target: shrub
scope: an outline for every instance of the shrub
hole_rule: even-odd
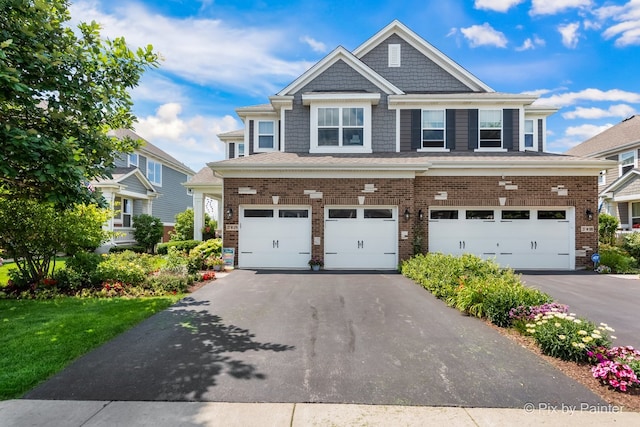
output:
[[[541,350],[544,354],[564,360],[578,362],[585,362],[589,360],[589,351],[600,346],[608,347],[610,343],[607,331],[612,329],[602,325],[598,327],[593,323],[583,319],[579,319],[570,314],[551,312],[544,315],[538,314],[532,322],[526,324],[528,334],[533,335]]]
[[[136,286],[141,284],[147,275],[159,267],[150,255],[144,254],[137,254],[130,251],[126,251],[121,253],[108,255],[99,265],[96,272],[98,279],[102,282],[121,282],[124,284]]]
[[[136,245],[122,245],[120,246],[114,246],[110,247],[109,252],[110,253],[121,253],[127,251],[129,251],[137,253],[146,253],[146,248],[142,246]]]
[[[175,240],[170,242],[162,243],[157,245],[157,254],[167,255],[169,248],[174,247],[180,251],[187,252],[201,244],[203,242],[196,240]]]
[[[615,243],[616,236],[616,232],[619,226],[619,222],[617,218],[611,215],[604,213],[600,213],[598,216],[598,222],[599,236],[600,242],[605,244],[612,245]]]
[[[508,282],[504,286],[500,286],[493,292],[487,295],[485,302],[486,317],[493,323],[501,327],[507,327],[511,326],[512,322],[510,315],[511,310],[519,306],[528,305],[536,306],[542,304],[551,302],[552,298],[547,294],[535,289],[529,288],[521,284],[518,277],[518,281]]]
[[[151,291],[155,295],[161,295],[169,293],[184,293],[193,282],[189,276],[185,274],[178,274],[164,270],[163,270],[155,274],[148,276],[144,284],[144,288]]]
[[[185,275],[188,274],[188,258],[185,254],[174,247],[170,247],[168,253],[165,257],[166,263],[162,270],[170,272],[176,274],[181,274]]]
[[[638,377],[640,374],[640,352],[629,345],[625,347],[614,347],[610,349],[603,347],[598,347],[588,353],[590,360],[597,365],[592,368],[593,377],[599,379],[603,385],[608,385],[617,390],[623,392],[627,391],[627,387],[637,387],[640,383]],[[607,327],[606,323],[600,325]]]
[[[640,259],[640,232],[632,232],[634,233],[625,234],[623,238],[623,247],[627,252],[628,254],[636,259],[636,261]]]
[[[70,271],[67,275],[68,285],[72,288],[70,289],[78,288],[76,281],[78,275],[81,281],[80,286],[90,286],[98,283],[96,271],[98,266],[102,261],[103,257],[94,253],[81,251],[76,253],[66,261],[66,265],[64,270],[69,269]]]
[[[58,287],[63,291],[70,293],[74,293],[89,285],[88,281],[86,276],[79,272],[78,272],[68,265],[64,268],[54,271],[53,277],[58,283]]]
[[[142,214],[133,216],[133,225],[134,229],[133,233],[134,237],[140,246],[142,246],[149,252],[153,253],[155,245],[160,241],[164,233],[164,230],[162,222],[159,218],[146,214]]]
[[[222,250],[222,239],[211,239],[201,243],[189,252],[189,261],[188,265],[189,273],[194,273],[205,268],[204,262],[209,256],[220,257]]]
[[[613,272],[621,274],[630,273],[634,272],[636,265],[636,260],[632,257],[623,249],[618,247],[607,245],[600,245],[599,255],[600,253],[600,264],[604,266],[610,267]]]

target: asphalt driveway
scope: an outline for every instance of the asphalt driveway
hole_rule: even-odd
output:
[[[522,279],[527,285],[543,291],[551,295],[556,301],[569,305],[569,310],[598,324],[604,322],[616,330],[611,334],[617,337],[613,345],[631,345],[640,349],[640,323],[638,319],[638,309],[640,305],[640,280],[637,275],[620,276],[614,275],[602,275],[588,271],[574,272],[523,272]]]
[[[312,402],[522,408],[526,403],[552,405],[605,404],[597,396],[475,318],[461,315],[406,278],[394,273],[284,273],[240,270],[207,285],[167,311],[156,314],[133,329],[76,361],[65,370],[24,396],[31,399],[265,402]]]

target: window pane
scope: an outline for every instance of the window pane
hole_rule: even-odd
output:
[[[244,212],[244,217],[247,218],[261,218],[274,217],[274,211],[271,209],[245,209]]]
[[[260,136],[258,137],[259,141],[258,144],[259,148],[273,148],[273,136]]]
[[[339,108],[318,108],[318,126],[339,126]]]
[[[363,112],[364,112],[363,108],[343,108],[343,126],[363,126]]]
[[[439,141],[443,142],[444,140],[444,130],[423,130],[423,141]]]
[[[259,129],[258,130],[259,134],[264,135],[273,135],[274,131],[274,122],[270,121],[259,121],[258,124]]]
[[[525,134],[525,147],[529,147],[528,148],[535,146],[533,144],[533,135],[531,134]]]
[[[538,211],[538,219],[541,220],[562,220],[566,219],[566,211],[564,210],[540,210],[542,211]]]
[[[318,146],[339,146],[339,130],[336,128],[329,128],[327,129],[318,129]]]
[[[528,210],[504,210],[506,211],[502,211],[502,219],[505,220],[526,220],[530,219],[530,211]]]
[[[458,211],[456,210],[432,210],[430,213],[430,218],[433,219],[458,219]]]
[[[356,145],[363,146],[363,128],[345,128],[343,131],[343,145]]]
[[[534,131],[534,121],[532,120],[525,120],[525,130],[524,128],[525,133],[531,133],[531,135]]]
[[[244,144],[239,144],[237,145],[238,147],[238,154],[239,156],[243,156],[244,154]]]
[[[501,147],[501,130],[480,130],[480,147]]]
[[[364,209],[364,218],[385,219],[392,219],[393,217],[393,213],[392,209]]]
[[[479,110],[479,120],[480,128],[501,128],[502,116],[502,110]]]
[[[309,213],[307,209],[301,210],[290,209],[284,210],[283,209],[279,211],[279,217],[282,218],[308,218],[308,213]]]
[[[356,218],[357,214],[357,213],[356,209],[329,209],[329,218],[343,219],[347,219]]]
[[[466,213],[466,219],[494,219],[494,211],[492,210],[467,210]]]
[[[640,217],[640,203],[636,202],[633,202],[632,205],[632,217]]]
[[[628,165],[633,165],[635,158],[634,152],[627,152],[629,153],[624,153],[620,155],[620,162],[623,166]]]
[[[444,129],[444,110],[423,110],[422,115],[423,113],[423,129],[436,128],[440,129]]]

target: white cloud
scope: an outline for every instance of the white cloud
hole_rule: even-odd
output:
[[[517,51],[521,51],[532,50],[536,48],[537,47],[542,47],[546,45],[546,42],[542,39],[535,35],[534,36],[533,38],[527,38],[523,43],[523,44],[515,49]]]
[[[325,44],[314,39],[308,36],[304,36],[300,38],[300,42],[301,41],[305,43],[311,47],[313,51],[320,53],[323,53],[327,51],[327,48]]]
[[[595,107],[588,108],[582,107],[577,107],[575,110],[563,113],[562,117],[566,119],[588,119],[592,120],[596,119],[600,119],[608,117],[614,117],[625,118],[635,114],[636,110],[632,107],[626,104],[611,105],[608,109],[604,109]]]
[[[209,117],[198,115],[191,117],[182,117],[182,105],[177,103],[168,103],[159,107],[155,115],[139,118],[134,130],[141,136],[197,171],[203,167],[206,163],[224,158],[224,144],[218,139],[217,134],[242,128],[242,124],[230,115],[219,117]]]
[[[286,84],[309,68],[311,64],[305,61],[289,61],[281,58],[281,54],[290,37],[286,32],[286,28],[261,28],[246,26],[240,27],[218,19],[168,17],[154,13],[139,4],[128,2],[111,13],[104,13],[93,3],[81,0],[72,4],[71,10],[74,21],[88,21],[95,20],[103,25],[102,35],[111,38],[123,35],[131,46],[144,46],[150,43],[164,58],[160,69],[196,84],[240,88],[253,94],[275,93],[280,87],[273,84]]]
[[[469,41],[472,47],[485,46],[493,46],[503,48],[505,48],[508,42],[504,34],[496,30],[488,23],[484,23],[483,25],[474,25],[470,27],[459,29]]]
[[[491,10],[499,12],[507,12],[510,8],[515,6],[523,2],[525,0],[475,0],[474,8],[478,9]]]
[[[620,23],[609,27],[604,31],[603,36],[607,39],[615,38],[615,45],[621,47],[632,45],[640,45],[640,0],[629,0],[626,4],[619,6],[605,6],[597,9],[593,12],[602,22],[610,19]]]
[[[569,9],[578,8],[586,8],[592,5],[592,0],[532,0],[532,8],[529,13],[534,16],[537,15],[554,15]]]
[[[571,23],[564,25],[559,25],[557,28],[560,33],[562,37],[562,42],[565,47],[573,49],[576,48],[579,40],[579,32],[580,24],[576,22],[577,23]]]
[[[585,124],[578,126],[568,127],[565,131],[565,135],[571,137],[579,137],[585,140],[590,138],[596,135],[613,126],[613,124],[607,124],[600,126],[589,124]]]
[[[604,91],[598,89],[590,88],[577,92],[569,92],[562,94],[555,95],[545,98],[541,98],[535,102],[536,104],[551,105],[558,107],[562,107],[572,105],[582,101],[597,101],[636,103],[640,103],[640,93],[631,92],[615,89]]]

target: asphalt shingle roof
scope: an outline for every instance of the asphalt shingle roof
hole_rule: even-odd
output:
[[[567,151],[566,154],[575,156],[594,157],[611,151],[615,151],[617,148],[636,143],[640,143],[640,115],[634,115],[624,120],[620,123],[581,143]]]

